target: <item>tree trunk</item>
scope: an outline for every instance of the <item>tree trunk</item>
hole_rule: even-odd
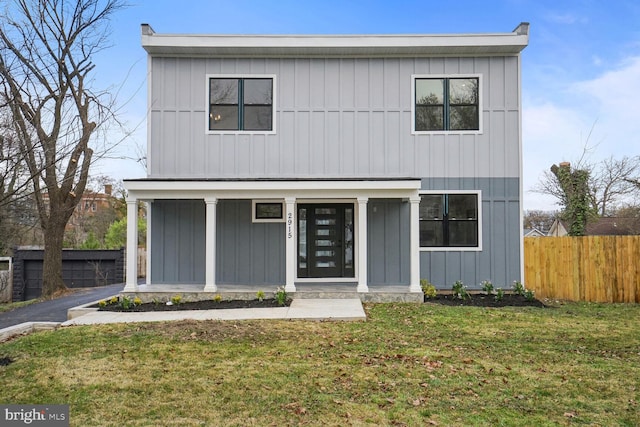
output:
[[[66,222],[54,221],[49,220],[47,229],[44,230],[44,255],[42,277],[42,297],[47,298],[66,292],[67,288],[62,279],[62,254],[65,226]]]

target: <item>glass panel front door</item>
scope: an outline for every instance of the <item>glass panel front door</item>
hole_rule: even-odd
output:
[[[353,230],[354,226],[353,204],[300,204],[298,208],[298,276],[314,278],[333,277],[354,277],[353,253],[354,243]]]

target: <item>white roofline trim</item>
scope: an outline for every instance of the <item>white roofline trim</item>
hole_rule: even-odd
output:
[[[457,55],[517,54],[528,45],[528,23],[521,23],[512,33],[448,34],[426,35],[422,34],[356,35],[245,35],[159,34],[154,32],[148,24],[142,24],[142,46],[150,55],[167,56],[193,56],[204,55],[241,57],[246,56],[378,56]]]
[[[359,181],[150,181],[143,180],[139,181],[125,181],[124,185],[128,192],[128,200],[181,199],[205,199],[209,198],[224,199],[283,199],[287,197],[310,199],[326,198],[349,199],[360,197],[391,198],[405,198],[416,195],[421,185],[420,180]]]

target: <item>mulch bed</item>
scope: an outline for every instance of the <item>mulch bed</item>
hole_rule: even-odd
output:
[[[261,301],[257,300],[233,300],[219,301],[207,300],[169,305],[165,303],[145,303],[126,310],[116,304],[108,305],[104,307],[100,307],[98,311],[133,312],[168,311],[189,310],[202,310],[225,309],[250,308],[262,308],[283,307],[274,299],[265,299]],[[285,306],[289,306],[292,300],[287,300]]]
[[[125,312],[175,311],[182,310],[204,310],[250,308],[264,308],[281,307],[276,300],[271,298],[260,301],[258,300],[229,300],[219,301],[207,300],[169,305],[165,303],[145,303],[125,310],[121,306],[114,304],[99,308],[100,311]],[[432,298],[425,299],[426,303],[438,304],[452,306],[469,306],[499,308],[500,307],[548,307],[538,299],[528,300],[523,295],[509,294],[505,294],[500,301],[497,302],[494,295],[479,294],[470,294],[470,297],[464,300],[456,298],[452,295],[440,294]],[[289,306],[292,300],[288,299],[285,306]]]
[[[497,302],[494,295],[478,294],[471,294],[468,299],[462,300],[451,295],[437,295],[433,298],[425,299],[425,302],[444,305],[457,306],[494,307],[492,308],[513,306],[516,307],[548,307],[538,299],[528,300],[522,295],[512,294],[505,294],[500,301]]]

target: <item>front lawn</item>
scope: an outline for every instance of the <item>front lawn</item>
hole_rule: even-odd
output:
[[[69,403],[72,426],[173,425],[218,425],[251,426],[320,425],[324,426],[363,425],[515,426],[574,425],[640,425],[640,305],[568,304],[552,308],[504,308],[450,307],[433,304],[367,304],[368,321],[351,323],[286,321],[213,321],[72,327],[53,332],[41,332],[0,344],[0,358],[9,358],[13,362],[0,368],[1,403]]]

